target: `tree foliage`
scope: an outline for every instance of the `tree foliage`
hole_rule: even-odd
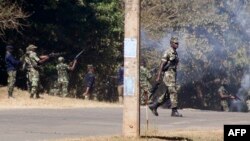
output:
[[[29,26],[22,28],[22,34],[19,34],[15,31],[10,31],[6,32],[6,42],[12,44],[18,48],[20,48],[25,51],[25,48],[30,44],[34,44],[38,46],[38,55],[54,52],[66,52],[65,58],[67,63],[73,60],[76,54],[82,50],[84,51],[78,61],[77,67],[75,71],[71,73],[70,88],[72,96],[78,95],[82,94],[82,80],[86,72],[87,64],[92,64],[96,67],[97,81],[97,87],[101,86],[98,83],[105,79],[110,75],[114,75],[117,63],[115,60],[122,61],[122,51],[123,29],[123,12],[122,1],[112,0],[55,0],[21,0],[17,2],[21,6],[24,11],[30,15],[27,20]],[[42,86],[44,86],[44,90],[49,91],[50,86],[50,82],[55,81],[57,76],[55,66],[57,62],[57,58],[51,58],[50,61],[45,64],[41,74]],[[18,81],[18,85],[24,85],[22,80]],[[14,0],[10,0],[10,3],[16,3],[16,1]]]
[[[15,29],[16,31],[20,31],[19,29],[23,27],[24,25],[23,21],[28,17],[28,14],[27,14],[23,11],[21,7],[20,7],[15,3],[9,3],[5,1],[1,0],[0,3],[0,36],[3,40],[4,38],[5,32],[6,30]]]
[[[249,46],[250,26],[248,25],[250,14],[249,16],[250,2],[247,0],[234,1],[220,0],[206,0],[202,1],[198,0],[189,0],[191,1],[180,0],[176,1],[172,0],[161,1],[163,0],[142,0],[142,23],[144,30],[149,37],[148,38],[153,39],[161,44],[152,49],[159,52],[154,58],[160,58],[162,50],[168,46],[170,35],[178,36],[180,41],[180,48],[178,49],[180,60],[178,79],[181,84],[181,93],[180,98],[182,102],[183,106],[188,106],[208,108],[218,108],[218,100],[217,89],[219,85],[219,81],[223,77],[228,77],[231,81],[231,92],[236,94],[238,89],[242,86],[241,82],[249,72],[249,66],[250,62],[249,55]],[[148,50],[153,47],[147,45],[147,40],[144,40],[147,47],[143,50]],[[149,56],[153,57],[145,51],[145,59]],[[156,63],[156,61],[149,59],[149,62]]]

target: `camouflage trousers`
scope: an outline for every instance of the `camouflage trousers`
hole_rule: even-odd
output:
[[[229,108],[227,100],[221,100],[220,105],[221,103],[221,110],[224,111],[228,112],[229,110]]]
[[[58,87],[59,85],[58,91],[59,89],[59,94],[64,97],[68,95],[68,81],[58,81]]]
[[[39,83],[39,71],[35,69],[32,69],[28,71],[28,75],[26,76],[28,76],[28,80],[30,85],[30,95],[32,98],[35,94],[37,98],[38,97],[39,97],[38,89]]]
[[[171,108],[177,108],[178,103],[177,100],[178,99],[177,95],[177,91],[176,86],[167,86],[166,88],[166,92],[160,95],[157,102],[159,103],[163,103],[161,104],[165,103],[169,98],[171,103]]]
[[[140,104],[144,105],[148,103],[152,103],[152,99],[149,99],[149,97],[151,94],[150,90],[151,88],[152,87],[145,86],[143,87],[141,87],[140,94]]]
[[[13,71],[8,71],[8,81],[7,79],[8,83],[8,95],[9,97],[13,96],[13,92],[16,80],[16,71],[15,71],[11,70]]]

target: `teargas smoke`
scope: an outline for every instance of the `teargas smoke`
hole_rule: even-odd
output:
[[[169,41],[172,35],[179,37],[179,47],[177,51],[180,59],[177,78],[181,85],[180,93],[179,97],[183,103],[182,107],[190,107],[208,109],[219,109],[219,98],[217,92],[218,88],[221,84],[221,80],[225,78],[229,80],[228,90],[232,94],[237,96],[242,99],[242,101],[232,100],[231,105],[231,111],[247,111],[246,101],[250,90],[249,78],[250,52],[250,1],[246,0],[214,0],[211,15],[207,20],[207,22],[199,25],[192,25],[175,28],[170,28],[166,29],[166,35],[161,39],[155,42],[160,42],[160,44],[154,44],[154,47],[158,45],[158,53],[156,57],[148,58],[155,62],[152,64],[159,64],[159,57],[163,50],[169,47]],[[147,36],[142,36],[142,43],[143,47],[153,48],[147,43]],[[142,56],[147,57],[146,51],[142,52]],[[219,23],[218,23],[215,18],[221,19]],[[200,9],[199,13],[206,13]],[[192,20],[196,20],[195,16]]]

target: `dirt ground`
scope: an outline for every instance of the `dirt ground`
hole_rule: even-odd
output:
[[[7,95],[7,88],[5,87],[0,87],[0,108],[71,108],[98,107],[120,107],[123,105],[116,103],[101,102],[90,100],[79,99],[69,98],[64,98],[57,96],[53,96],[46,94],[41,94],[42,98],[38,99],[31,99],[28,92],[15,88],[13,93],[14,97],[9,99]]]

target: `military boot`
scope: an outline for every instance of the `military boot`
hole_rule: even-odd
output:
[[[182,117],[182,113],[181,115],[177,110],[177,108],[172,108],[172,111],[171,116],[174,117]]]
[[[149,108],[155,116],[158,116],[159,115],[157,111],[157,109],[161,104],[157,102],[154,103],[149,105]]]
[[[31,93],[30,98],[33,98],[34,94],[32,94]]]
[[[8,96],[9,100],[10,98],[14,98],[11,92],[8,92]]]
[[[41,98],[39,94],[36,94],[36,98],[38,99]]]

